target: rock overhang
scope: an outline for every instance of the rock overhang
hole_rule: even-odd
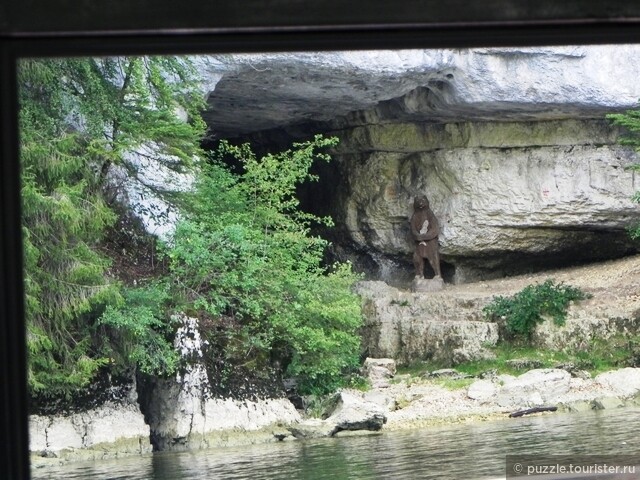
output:
[[[289,127],[309,122],[335,122],[336,126],[369,122],[422,121],[445,123],[460,121],[523,121],[580,118],[602,118],[606,113],[635,106],[640,98],[640,85],[635,81],[640,65],[640,47],[634,45],[598,46],[507,48],[489,48],[458,50],[401,50],[248,54],[202,57],[198,63],[205,76],[203,88],[208,99],[204,117],[213,135],[219,138],[241,137],[264,130]]]
[[[552,266],[619,256],[637,251],[626,236],[625,227],[640,217],[630,198],[636,188],[633,173],[624,169],[635,160],[632,150],[615,145],[621,131],[606,120],[606,114],[637,107],[640,94],[635,72],[640,71],[640,47],[632,45],[601,46],[295,53],[230,56],[218,61],[215,89],[209,91],[206,118],[212,137],[251,141],[259,149],[288,148],[292,142],[320,133],[338,136],[341,142],[332,152],[335,161],[323,173],[325,181],[305,194],[307,199],[324,198],[322,215],[332,215],[337,227],[329,236],[342,257],[364,265],[371,278],[396,279],[410,271],[410,247],[406,226],[412,194],[427,191],[443,228],[440,240],[442,259],[454,267],[456,282]]]

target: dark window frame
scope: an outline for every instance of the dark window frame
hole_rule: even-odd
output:
[[[244,2],[209,2],[198,0],[112,0],[108,1],[50,0],[44,3],[33,0],[8,1],[0,5],[0,205],[0,406],[0,479],[27,479],[29,475],[25,341],[22,278],[16,79],[16,62],[23,57],[136,54],[176,54],[357,49],[456,48],[479,46],[522,46],[576,44],[640,43],[640,4],[623,0],[575,0],[563,2],[539,0],[534,7],[519,0],[464,1],[404,0],[399,3],[388,0],[316,1],[308,0],[248,0]]]

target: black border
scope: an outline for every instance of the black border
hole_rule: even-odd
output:
[[[25,345],[20,228],[17,111],[15,68],[20,57],[157,53],[201,53],[362,49],[433,48],[458,48],[478,46],[503,46],[628,43],[640,43],[640,3],[620,0],[540,0],[536,2],[517,0],[370,0],[332,1],[292,0],[254,0],[219,2],[191,0],[6,0],[0,2],[0,227],[0,407],[2,411],[0,430],[0,479],[29,479],[28,438],[25,368]]]

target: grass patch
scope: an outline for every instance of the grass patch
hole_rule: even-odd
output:
[[[457,379],[453,378],[444,378],[435,378],[431,382],[442,387],[448,390],[457,390],[466,388],[473,383],[477,379],[473,378],[461,378]]]
[[[408,375],[412,378],[422,377],[428,372],[444,368],[454,368],[461,373],[477,377],[484,373],[493,371],[498,374],[519,375],[532,368],[528,367],[518,368],[510,364],[509,360],[520,359],[534,360],[540,363],[540,368],[553,368],[560,364],[573,364],[578,369],[587,371],[594,376],[605,371],[626,367],[633,367],[640,366],[640,335],[630,336],[619,334],[605,340],[596,339],[591,342],[588,347],[580,351],[572,352],[553,351],[526,346],[505,343],[491,349],[496,357],[490,360],[482,360],[463,363],[455,366],[436,362],[419,362],[410,366],[398,367],[398,375]],[[432,379],[434,383],[441,384],[447,388],[463,388],[465,382],[473,379],[442,379]]]

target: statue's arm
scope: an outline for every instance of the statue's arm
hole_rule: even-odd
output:
[[[439,224],[434,214],[428,215],[429,225],[427,231],[424,235],[421,235],[420,241],[428,241],[438,237],[440,233],[440,229]],[[413,224],[412,227],[413,229]]]
[[[428,237],[431,226],[429,226],[426,233],[422,234],[420,231],[424,222],[420,217],[414,215],[411,219],[410,223],[412,235],[415,241],[419,242],[421,241],[425,241],[429,239]]]
[[[432,240],[440,234],[439,224],[434,214],[430,213],[424,218],[420,215],[414,215],[411,219],[410,223],[412,235],[415,241],[419,242]],[[420,231],[425,219],[429,221],[427,232],[423,234]]]

